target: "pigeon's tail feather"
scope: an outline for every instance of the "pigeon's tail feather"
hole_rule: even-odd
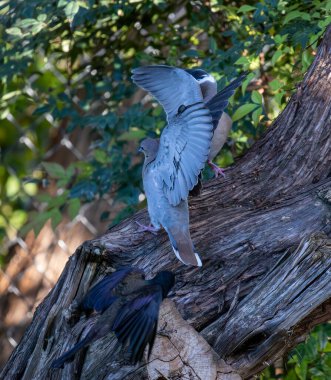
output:
[[[166,228],[172,245],[173,250],[177,258],[182,262],[187,265],[202,266],[202,263],[198,253],[194,252],[194,247],[190,237],[189,232],[174,228]]]
[[[85,346],[89,344],[93,338],[93,336],[89,332],[86,337],[79,342],[71,349],[65,353],[60,357],[52,362],[51,367],[52,368],[62,368],[65,362],[69,361],[73,358],[76,353],[77,352]]]

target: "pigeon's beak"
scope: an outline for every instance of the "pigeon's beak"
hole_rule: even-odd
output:
[[[137,149],[137,153],[139,153],[143,152],[143,150],[141,146]]]

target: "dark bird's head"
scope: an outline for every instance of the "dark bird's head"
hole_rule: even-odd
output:
[[[156,284],[161,286],[162,290],[163,298],[167,297],[167,295],[175,283],[175,276],[172,272],[168,271],[161,271],[152,279],[150,281],[151,284]]]

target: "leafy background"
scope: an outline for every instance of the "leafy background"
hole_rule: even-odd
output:
[[[216,162],[223,167],[228,166],[260,136],[284,107],[313,60],[318,42],[326,27],[331,21],[331,1],[306,0],[222,1],[167,1],[157,0],[137,1],[83,0],[68,1],[12,0],[0,2],[0,98],[0,136],[1,152],[0,175],[0,239],[4,248],[0,256],[0,265],[4,271],[10,257],[8,253],[11,246],[32,229],[37,236],[48,220],[56,228],[65,216],[74,221],[83,206],[101,199],[111,199],[111,206],[95,216],[106,225],[112,225],[145,205],[141,182],[141,160],[135,152],[142,137],[159,135],[165,122],[162,110],[152,99],[130,82],[130,69],[145,64],[166,64],[183,67],[201,67],[214,75],[220,89],[241,72],[247,69],[250,74],[229,105],[228,112],[235,121],[227,143]],[[299,346],[287,359],[285,379],[330,379],[330,325],[318,326],[305,345]],[[65,145],[72,154],[56,154],[59,145]],[[269,369],[261,376],[266,379],[274,377],[274,369]]]

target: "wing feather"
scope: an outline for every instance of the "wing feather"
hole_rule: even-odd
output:
[[[144,276],[144,272],[136,268],[126,267],[106,276],[89,290],[82,300],[80,304],[80,308],[85,311],[94,310],[98,312],[102,312],[106,309],[113,304],[114,301],[118,298],[113,292],[120,283],[128,276],[136,275],[140,276]]]
[[[153,286],[150,286],[143,295],[139,295],[134,299],[124,305],[117,315],[112,329],[115,333],[120,343],[125,346],[128,346],[131,353],[131,359],[133,363],[141,361],[146,345],[149,344],[149,352],[150,352],[154,341],[160,305],[162,301],[162,289],[157,285]]]
[[[155,65],[153,66],[147,66],[136,68],[132,70],[132,81],[136,84],[153,95],[163,107],[167,115],[168,121],[177,115],[178,108],[182,105],[203,101],[200,85],[198,83],[189,73],[182,69],[164,65]]]
[[[213,131],[212,119],[209,111],[201,101],[197,103],[190,105],[181,113],[174,118],[163,131],[161,137],[159,150],[156,158],[153,164],[158,169],[159,179],[163,184],[164,192],[172,206],[177,206],[182,200],[187,199],[189,191],[194,187],[198,180],[198,175],[203,168],[208,157]]]

